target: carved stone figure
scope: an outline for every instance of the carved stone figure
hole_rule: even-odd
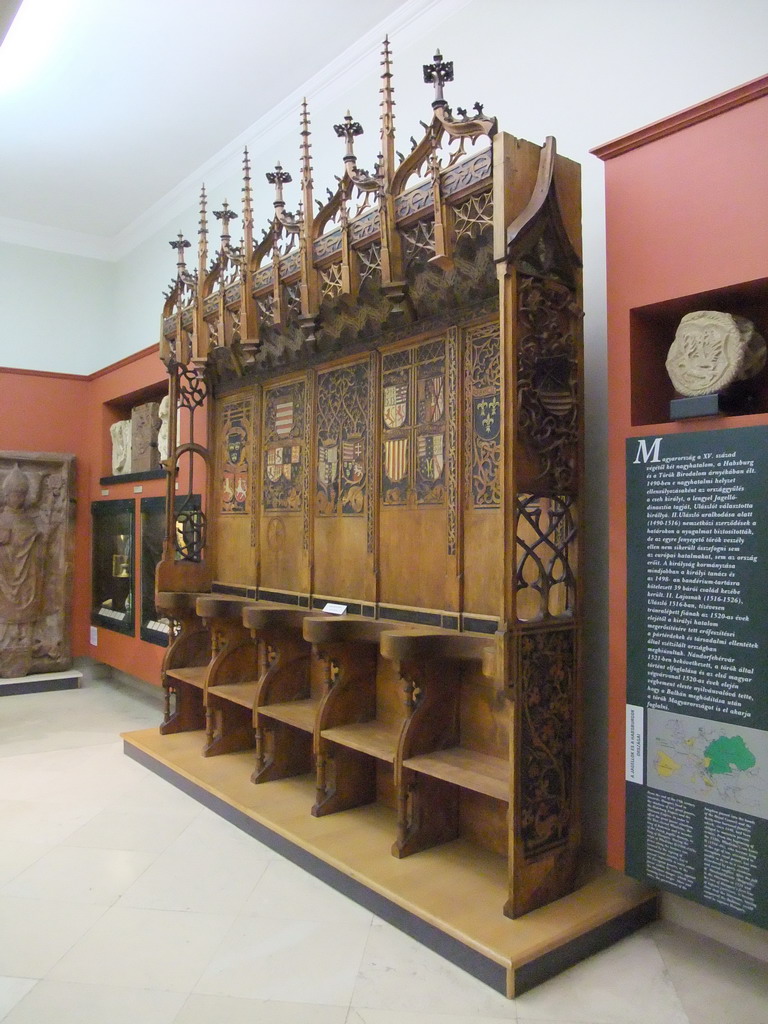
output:
[[[0,512],[0,620],[10,624],[18,624],[32,622],[38,617],[42,590],[44,564],[43,533],[26,508],[30,489],[29,480],[16,464],[2,483],[3,508]]]
[[[159,405],[158,412],[160,423],[158,431],[157,440],[158,455],[160,463],[165,462],[169,456],[169,427],[170,405],[170,396],[164,396]]]
[[[747,318],[716,311],[695,311],[682,318],[667,356],[666,365],[670,380],[678,393],[685,396],[696,396],[720,393],[735,382],[747,380],[757,374],[766,363],[766,343]]]
[[[74,456],[32,455],[25,453],[0,453],[0,677],[22,676],[34,671],[53,671],[66,668],[70,665],[68,626],[72,552],[72,535],[69,502]]]
[[[131,419],[116,421],[110,428],[112,443],[112,472],[115,476],[132,472],[131,445]]]
[[[158,436],[160,421],[158,410],[160,403],[150,402],[133,408],[130,421],[131,433],[131,472],[143,472],[158,468],[159,463],[158,452]]]

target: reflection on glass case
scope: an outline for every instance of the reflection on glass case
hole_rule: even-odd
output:
[[[168,645],[170,625],[169,620],[160,614],[155,605],[155,569],[162,556],[166,525],[165,521],[166,497],[147,497],[141,499],[141,606],[140,635],[143,640],[164,646]],[[177,521],[176,526],[176,558],[184,557],[179,552],[188,550],[187,536],[190,523],[195,521],[188,513],[200,509],[200,495],[192,495],[176,498]]]
[[[93,502],[91,506],[92,518],[93,551],[92,598],[91,623],[131,635],[134,631],[134,568],[133,549],[134,527],[134,501],[130,499]]]

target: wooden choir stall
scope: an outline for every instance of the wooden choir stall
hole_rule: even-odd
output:
[[[354,142],[363,130],[349,113],[334,127],[340,141],[338,187],[317,200],[312,177],[310,117],[306,101],[300,113],[300,211],[288,213],[282,189],[292,176],[279,165],[266,176],[274,186],[274,210],[260,238],[255,232],[250,158],[245,152],[242,210],[214,210],[218,239],[202,191],[196,267],[187,266],[185,238],[173,242],[178,262],[162,318],[161,356],[169,372],[171,404],[166,546],[157,571],[157,605],[175,625],[162,672],[167,711],[161,728],[127,735],[126,750],[299,863],[512,997],[654,917],[654,893],[581,858],[581,496],[583,469],[583,390],[579,166],[558,154],[553,137],[540,146],[500,132],[482,107],[452,110],[443,94],[454,68],[437,53],[423,71],[433,95],[430,120],[406,157],[395,149],[392,55],[385,40],[382,57],[380,158],[370,173],[357,165]],[[183,503],[195,489],[203,491],[203,511]]]

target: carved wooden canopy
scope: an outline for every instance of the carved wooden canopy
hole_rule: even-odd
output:
[[[324,199],[316,199],[312,175],[310,119],[306,99],[301,108],[300,159],[301,204],[296,214],[287,212],[282,189],[292,176],[279,164],[265,176],[275,187],[274,212],[260,239],[255,238],[250,158],[244,154],[240,243],[232,243],[232,222],[238,215],[225,204],[213,213],[220,226],[220,241],[212,248],[205,188],[201,193],[197,267],[188,268],[184,252],[191,244],[181,235],[170,243],[177,253],[177,273],[165,297],[160,355],[166,363],[216,367],[217,376],[270,371],[327,357],[335,349],[363,346],[375,335],[453,307],[463,308],[498,297],[492,250],[492,150],[486,142],[497,132],[496,118],[485,117],[481,103],[453,112],[444,95],[444,86],[453,80],[453,64],[438,53],[424,68],[424,82],[433,85],[432,116],[406,157],[395,148],[393,63],[387,39],[382,49],[380,153],[372,172],[359,168],[353,145],[363,129],[349,113],[333,128],[343,145],[341,174]]]

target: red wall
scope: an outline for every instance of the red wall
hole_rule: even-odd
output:
[[[610,566],[609,583],[610,628],[609,679],[609,863],[620,870],[624,867],[626,650],[626,530],[625,441],[629,437],[713,428],[711,419],[653,423],[637,414],[645,399],[637,391],[638,378],[649,375],[637,350],[632,359],[631,310],[685,296],[750,284],[744,293],[757,295],[765,312],[768,289],[768,189],[765,176],[768,165],[768,76],[593,151],[606,162],[606,195],[608,314]],[[768,414],[717,419],[717,428],[768,422]]]
[[[99,627],[97,648],[89,644],[91,596],[91,501],[109,498],[138,498],[133,488],[142,487],[140,496],[165,495],[165,480],[102,486],[98,478],[111,474],[111,443],[108,425],[120,416],[120,403],[148,388],[164,386],[167,381],[165,368],[159,359],[156,345],[87,377],[0,368],[0,406],[3,412],[0,427],[0,449],[21,451],[74,453],[76,457],[77,493],[72,628],[73,656],[89,656],[157,685],[164,648]],[[140,551],[138,533],[134,550]]]

